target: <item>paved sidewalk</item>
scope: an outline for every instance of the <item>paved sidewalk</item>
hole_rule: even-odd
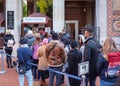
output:
[[[0,86],[19,86],[18,75],[16,72],[15,68],[10,69],[9,67],[9,69],[7,68],[5,56],[4,57],[4,70],[7,72],[3,74],[0,74]],[[35,81],[37,82],[34,82],[34,86],[40,86],[39,83],[39,81]],[[1,53],[0,56],[0,72],[2,70],[1,57]],[[96,86],[100,86],[99,83],[99,77],[98,77],[96,82]],[[65,83],[62,85],[60,86],[67,86],[67,82],[65,78]],[[27,85],[27,81],[25,78],[25,85],[23,86],[29,86]],[[47,84],[48,86],[49,79],[47,80]]]
[[[4,58],[4,70],[7,72],[3,74],[1,72],[0,75],[0,86],[19,86],[18,75],[16,72],[15,68],[10,69],[12,68],[7,68],[5,57]],[[40,86],[39,83],[39,81],[35,81],[34,84],[34,86]],[[1,57],[1,53],[0,56],[0,71],[2,71]],[[25,78],[25,85],[23,86],[29,86],[27,85],[27,81]],[[67,86],[65,82],[63,85],[60,86]],[[49,80],[49,78],[47,81],[47,85]]]

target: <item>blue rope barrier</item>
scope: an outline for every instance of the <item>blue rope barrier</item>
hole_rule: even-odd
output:
[[[43,66],[39,66],[33,63],[31,63],[31,65],[36,66],[43,69],[57,73],[65,76],[79,80],[81,80],[81,77],[73,75],[66,73],[54,70],[50,68],[46,68]],[[15,56],[12,56],[8,54],[7,54],[2,51],[1,53],[0,51],[0,53],[5,54],[9,56],[13,57]]]
[[[47,70],[50,71],[60,74],[65,76],[79,80],[81,80],[81,77],[80,77],[66,73],[54,70],[50,68],[46,68],[42,66],[39,66],[33,63],[30,63],[33,65]]]

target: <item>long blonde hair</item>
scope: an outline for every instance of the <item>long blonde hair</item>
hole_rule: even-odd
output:
[[[119,50],[116,45],[115,41],[110,37],[108,37],[105,41],[102,48],[102,52],[105,59],[108,60],[108,55],[107,57],[108,53],[114,52],[118,52]]]

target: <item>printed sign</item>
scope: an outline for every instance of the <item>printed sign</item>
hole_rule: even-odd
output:
[[[88,62],[79,63],[78,66],[78,74],[79,76],[89,73],[89,62],[87,61]]]
[[[7,11],[7,29],[14,29],[14,11]]]
[[[36,23],[46,23],[46,18],[44,17],[24,17],[23,20],[23,22],[31,23],[35,22]]]

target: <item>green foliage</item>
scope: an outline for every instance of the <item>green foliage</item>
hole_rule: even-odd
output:
[[[40,9],[40,13],[43,13],[52,18],[52,6],[53,0],[38,0],[36,4],[38,6],[36,7]]]
[[[27,15],[27,5],[24,1],[23,3],[23,17],[26,17]]]

